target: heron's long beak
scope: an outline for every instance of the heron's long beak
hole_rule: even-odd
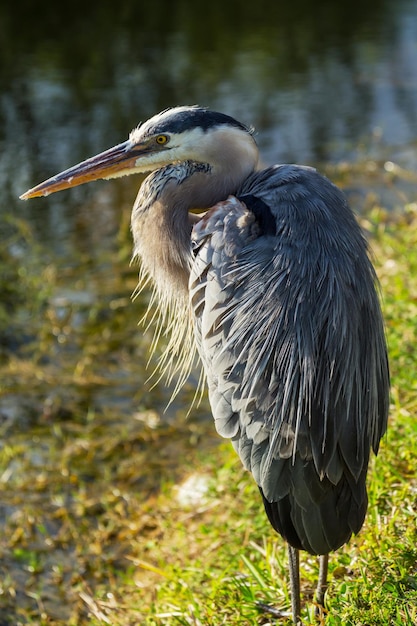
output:
[[[128,140],[78,164],[48,179],[21,195],[20,198],[24,200],[36,197],[48,195],[55,192],[76,186],[98,179],[108,178],[112,178],[142,171],[137,165],[137,161],[150,152],[149,146],[145,143],[141,144],[133,144]]]

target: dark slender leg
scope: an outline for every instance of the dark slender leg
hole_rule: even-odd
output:
[[[299,563],[299,550],[293,547],[288,544],[289,568],[290,580],[291,598],[293,621],[296,626],[302,623],[300,616],[301,611],[300,590]]]
[[[328,560],[328,554],[320,555],[320,559],[319,572],[318,582],[316,592],[316,600],[319,605],[324,606],[324,598],[327,587]]]

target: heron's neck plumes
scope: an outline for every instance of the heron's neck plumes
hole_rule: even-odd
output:
[[[133,209],[131,225],[134,242],[134,256],[140,258],[142,270],[155,287],[162,302],[187,295],[190,264],[192,260],[190,242],[191,226],[188,215],[189,203],[193,201],[192,194],[187,193],[193,176],[197,176],[200,171],[207,172],[210,166],[189,162],[178,164],[171,164],[152,173],[146,178],[140,189]]]
[[[140,260],[140,269],[138,293],[146,286],[151,286],[153,294],[144,319],[157,320],[152,350],[156,350],[162,333],[168,340],[168,344],[158,363],[158,368],[170,381],[174,375],[178,374],[174,395],[186,380],[193,366],[196,356],[190,313],[188,294],[188,280],[192,261],[191,236],[192,225],[189,216],[189,203],[184,200],[184,196],[190,200],[187,190],[191,176],[210,171],[208,165],[188,162],[175,165],[170,165],[154,172],[146,178],[139,192],[132,213],[132,231],[134,242],[134,256]]]
[[[229,131],[227,148],[220,151],[222,144],[221,130],[205,144],[206,160],[189,160],[169,164],[151,173],[142,184],[133,208],[131,225],[134,242],[134,257],[139,257],[141,264],[140,287],[149,284],[153,285],[154,294],[148,312],[153,309],[154,299],[158,299],[159,322],[156,334],[158,340],[163,327],[170,337],[166,351],[162,358],[162,368],[167,369],[170,375],[180,370],[180,384],[185,381],[194,360],[195,351],[188,292],[188,281],[193,258],[191,247],[191,229],[198,216],[188,213],[194,209],[209,209],[232,194],[236,193],[244,181],[256,168],[258,156],[256,145],[249,133],[234,132],[231,142]]]

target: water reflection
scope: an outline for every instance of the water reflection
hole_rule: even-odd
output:
[[[0,10],[0,22],[3,26],[2,67],[2,154],[0,166],[0,189],[9,189],[14,196],[36,181],[122,139],[133,125],[169,105],[196,102],[224,110],[256,126],[266,161],[314,162],[354,158],[360,142],[369,143],[376,134],[385,146],[404,144],[416,138],[417,82],[417,2],[333,2],[271,3],[263,1],[250,5],[212,1],[205,8],[204,17],[186,2],[158,1],[151,4],[124,2],[116,8],[96,2],[67,14],[64,27],[55,11],[40,12],[27,2],[26,21],[23,25],[20,10],[4,5]]]

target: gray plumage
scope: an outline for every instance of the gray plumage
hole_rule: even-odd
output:
[[[366,241],[341,191],[312,168],[289,165],[274,166],[258,172],[258,150],[251,130],[229,116],[197,107],[178,107],[160,113],[135,129],[125,142],[46,181],[23,195],[26,199],[96,179],[152,171],[140,189],[131,215],[135,257],[141,260],[141,282],[153,284],[161,315],[156,337],[166,328],[171,335],[162,367],[180,372],[180,385],[192,365],[196,348],[203,363],[215,425],[219,434],[231,440],[245,467],[251,472],[260,488],[269,522],[289,543],[294,622],[300,618],[298,548],[320,556],[338,548],[362,527],[367,507],[366,476],[371,448],[376,453],[387,424],[389,379],[386,345],[374,270],[369,260]],[[323,603],[328,561],[322,556],[317,597]]]
[[[237,193],[259,197],[270,209],[276,221],[276,234],[263,234],[251,210],[232,198],[214,209],[194,227],[192,236],[196,254],[190,285],[198,345],[207,376],[210,400],[218,433],[230,438],[245,467],[251,471],[265,498],[266,509],[272,525],[295,547],[319,555],[337,549],[362,527],[367,505],[365,478],[371,446],[376,454],[386,423],[388,407],[388,371],[382,319],[375,285],[375,275],[366,253],[366,242],[341,191],[309,167],[277,166],[251,176]]]

